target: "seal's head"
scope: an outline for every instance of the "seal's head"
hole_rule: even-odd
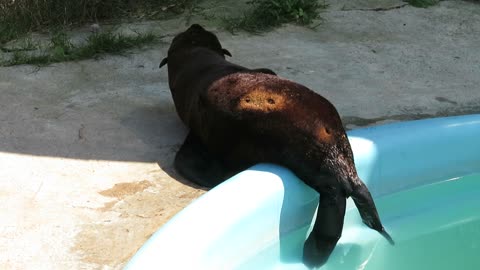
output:
[[[185,31],[177,35],[173,40],[168,51],[169,55],[176,52],[184,50],[188,50],[197,47],[203,47],[215,52],[222,56],[226,55],[231,56],[230,52],[222,47],[218,39],[215,34],[206,30],[198,24],[193,24]],[[168,63],[168,58],[164,58],[160,64],[159,68]]]

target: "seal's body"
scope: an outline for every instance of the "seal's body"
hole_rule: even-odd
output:
[[[169,83],[178,115],[189,128],[190,132],[175,158],[175,166],[180,173],[190,180],[204,186],[213,187],[233,174],[260,162],[268,162],[282,165],[290,169],[308,185],[320,193],[320,203],[314,228],[307,240],[304,249],[304,262],[310,265],[321,265],[327,260],[341,235],[347,197],[352,196],[365,224],[381,233],[393,244],[392,240],[382,226],[372,198],[367,188],[357,175],[351,148],[339,115],[331,102],[304,86],[277,76],[270,69],[249,69],[226,61],[224,54],[231,54],[221,46],[216,36],[197,25],[192,25],[189,29],[175,37],[168,52],[168,56],[159,66],[168,63]]]

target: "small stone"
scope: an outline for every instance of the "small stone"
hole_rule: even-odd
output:
[[[96,33],[100,32],[101,29],[99,24],[95,23],[91,25],[90,26],[90,32],[95,33]]]

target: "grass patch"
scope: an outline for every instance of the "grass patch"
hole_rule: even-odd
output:
[[[89,23],[94,23],[105,20],[129,18],[143,19],[141,18],[156,19],[167,18],[184,12],[192,9],[192,6],[196,5],[199,0],[87,0],[0,0],[0,44],[16,39],[29,32],[45,29],[62,28]]]
[[[415,7],[424,8],[426,8],[437,4],[441,1],[439,0],[406,0],[406,2]]]
[[[147,44],[151,44],[157,40],[156,36],[150,33],[144,34],[137,34],[134,36],[127,36],[110,32],[92,34],[86,39],[85,43],[76,46],[72,44],[67,34],[63,32],[59,32],[52,35],[49,44],[47,48],[40,49],[40,53],[31,52],[26,48],[22,46],[18,49],[14,50],[11,59],[1,62],[1,66],[8,66],[26,64],[41,66],[49,65],[53,63],[69,61],[75,61],[92,58],[102,54],[120,54],[126,50],[143,46]]]
[[[240,17],[228,18],[223,18],[224,26],[228,31],[233,32],[240,30],[251,32],[263,32],[279,26],[285,23],[294,23],[302,25],[310,25],[315,19],[319,18],[320,9],[324,9],[327,5],[314,0],[253,0],[246,3],[252,7]]]
[[[89,36],[87,40],[86,45],[75,49],[72,55],[78,59],[83,59],[90,58],[98,54],[102,54],[106,53],[113,54],[118,54],[126,50],[142,46],[148,44],[153,43],[156,39],[155,35],[150,33],[146,34],[138,34],[135,36],[125,36],[117,34],[109,33],[102,34],[96,34]]]

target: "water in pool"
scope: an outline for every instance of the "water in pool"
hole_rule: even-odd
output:
[[[391,246],[375,232],[363,226],[349,226],[359,222],[359,217],[356,209],[349,209],[346,214],[345,227],[343,234],[348,241],[341,239],[327,265],[319,269],[332,270],[348,270],[352,269],[365,270],[423,270],[427,269],[442,270],[460,269],[465,270],[480,270],[480,174],[476,174],[457,178],[400,192],[376,199],[376,203],[383,221],[396,242],[396,246]],[[254,257],[249,260],[236,269],[307,269],[300,261],[303,243],[306,233],[306,227],[281,237],[282,241],[271,246],[260,252]]]

